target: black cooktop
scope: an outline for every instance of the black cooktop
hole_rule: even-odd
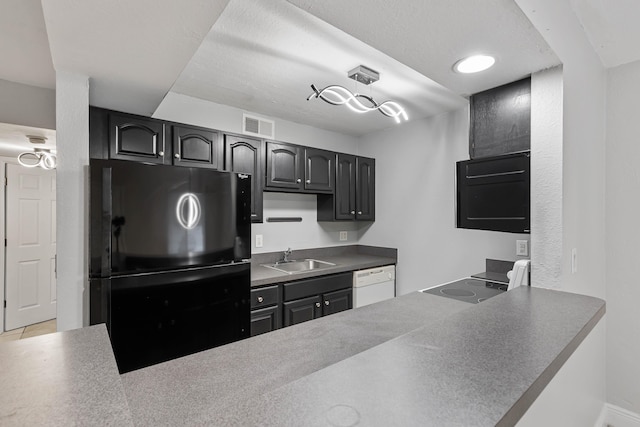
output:
[[[421,292],[442,296],[471,303],[478,303],[507,291],[507,284],[474,278],[466,278],[435,287],[421,290]]]

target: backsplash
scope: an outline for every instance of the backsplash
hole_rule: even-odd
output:
[[[264,224],[252,224],[252,254],[284,251],[288,248],[297,249],[303,249],[329,246],[352,245],[358,242],[358,229],[365,225],[349,221],[341,222],[317,222],[317,196],[312,194],[304,194],[264,192]],[[278,218],[281,217],[297,217],[303,219],[299,222],[268,222],[268,218]],[[263,244],[261,248],[256,248],[256,235],[262,235]],[[347,240],[340,241],[340,231],[347,231]]]

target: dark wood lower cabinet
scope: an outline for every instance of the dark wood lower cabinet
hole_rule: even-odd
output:
[[[289,326],[317,318],[322,316],[321,296],[314,296],[290,302],[284,302],[284,327]]]
[[[352,308],[352,272],[329,275],[292,282],[284,283],[283,323],[284,327],[300,323],[320,317],[332,314]]]
[[[348,289],[342,290],[329,293],[323,295],[322,308],[323,306],[323,316],[333,314],[353,308],[352,307],[352,289],[350,288]]]
[[[254,336],[281,328],[282,326],[282,306],[280,303],[280,285],[272,285],[263,287],[251,289],[250,303],[251,307],[250,322],[250,326],[251,336]]]
[[[280,312],[281,312],[280,306],[273,306],[251,311],[251,319],[250,323],[251,327],[251,336],[255,336],[264,333],[279,329],[281,326]]]

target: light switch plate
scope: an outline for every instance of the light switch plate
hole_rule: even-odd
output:
[[[523,257],[529,256],[528,240],[517,240],[516,243],[516,256],[525,256]]]
[[[348,239],[348,232],[346,231],[340,231],[339,238],[340,241],[347,241]]]
[[[263,235],[259,234],[256,234],[255,239],[255,246],[256,248],[260,248],[263,247]]]

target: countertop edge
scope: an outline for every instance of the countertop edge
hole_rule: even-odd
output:
[[[606,312],[606,301],[602,306],[584,326],[580,331],[567,345],[514,404],[511,408],[496,425],[496,427],[514,426],[522,417],[532,405],[551,381],[564,365],[571,356],[604,316]]]
[[[270,276],[251,280],[251,288],[280,283],[285,283],[310,278],[330,275],[359,270],[397,264],[397,259],[391,258],[368,255],[353,255],[349,258],[360,257],[367,259],[360,262],[352,262],[341,264],[333,257],[326,257],[321,260],[332,262],[338,265],[327,268],[291,274],[277,272],[276,270],[269,270]],[[269,268],[254,264],[252,267],[252,277],[258,268],[267,270]]]

